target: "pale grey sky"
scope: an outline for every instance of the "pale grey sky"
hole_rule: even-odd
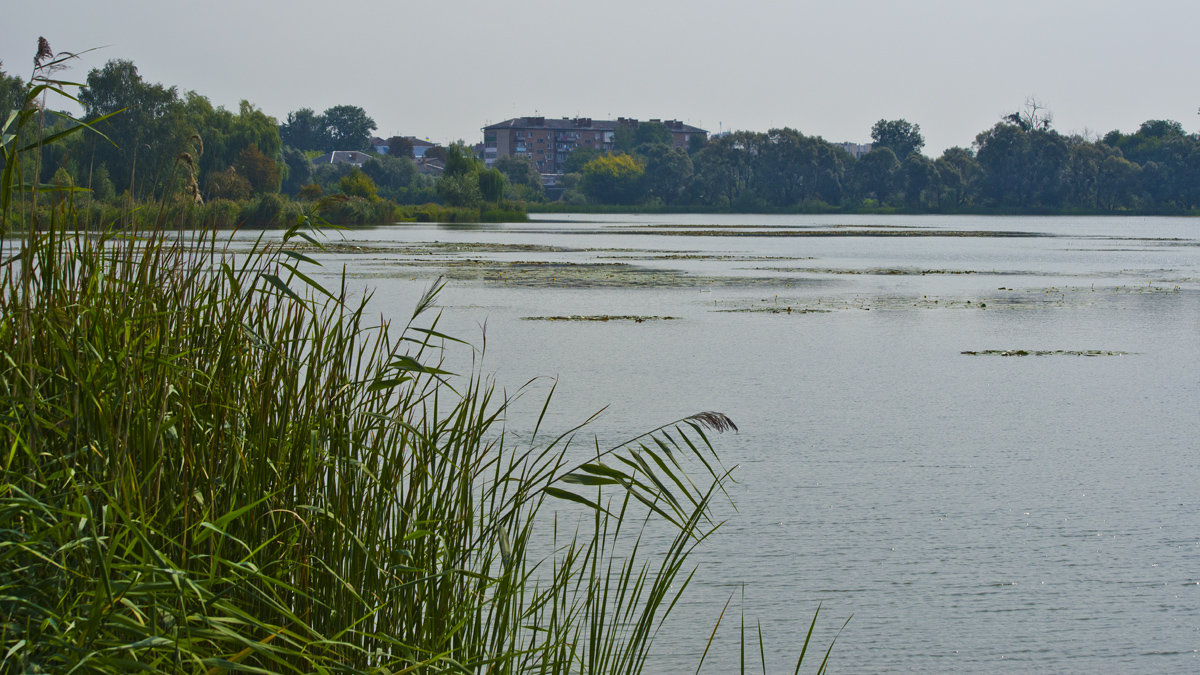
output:
[[[713,131],[787,126],[834,141],[866,142],[875,120],[904,118],[921,126],[929,156],[955,145],[969,146],[975,136],[1033,95],[1049,107],[1062,133],[1131,131],[1147,119],[1175,119],[1191,132],[1200,128],[1200,76],[1196,55],[1200,4],[1194,0],[1015,0],[797,1],[614,0],[590,3],[542,0],[341,0],[209,0],[203,3],[148,0],[103,3],[47,0],[12,4],[0,13],[0,55],[5,71],[27,77],[39,34],[57,50],[101,49],[83,58],[71,74],[82,81],[88,69],[115,58],[134,60],[144,79],[198,92],[232,110],[245,98],[279,120],[301,106],[320,111],[337,104],[361,105],[378,124],[379,136],[402,135],[479,142],[482,126],[520,115],[675,118]]]

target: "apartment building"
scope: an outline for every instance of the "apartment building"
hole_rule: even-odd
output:
[[[484,161],[490,167],[498,158],[518,156],[530,159],[541,174],[562,174],[568,155],[576,148],[583,147],[606,151],[613,150],[617,129],[623,125],[635,128],[642,123],[635,119],[622,117],[615,120],[594,120],[590,118],[549,118],[537,116],[516,118],[484,127]],[[652,119],[648,122],[663,124],[671,133],[674,146],[687,148],[692,137],[707,139],[707,131],[676,120]]]

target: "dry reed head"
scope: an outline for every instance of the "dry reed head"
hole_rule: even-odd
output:
[[[34,58],[34,62],[35,68],[40,68],[45,61],[53,58],[54,54],[47,40],[43,37],[39,37],[37,51]]]

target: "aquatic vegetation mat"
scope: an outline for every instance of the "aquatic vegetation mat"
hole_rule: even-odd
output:
[[[1131,352],[1104,350],[1035,350],[1015,349],[1013,350],[996,350],[962,351],[962,355],[977,356],[1022,357],[1029,356],[1043,357],[1050,356],[1081,356],[1088,357],[1111,356],[1127,356]]]
[[[534,316],[522,317],[523,320],[538,321],[564,321],[587,322],[628,321],[638,323],[649,321],[666,321],[679,320],[681,317],[666,316],[624,315],[561,315],[559,316]]]

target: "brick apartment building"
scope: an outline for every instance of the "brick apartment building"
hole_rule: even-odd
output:
[[[621,118],[614,120],[594,120],[590,118],[548,118],[539,116],[515,118],[484,127],[484,160],[489,167],[499,158],[517,156],[529,158],[541,174],[561,174],[570,152],[579,147],[592,148],[603,151],[613,151],[616,130],[623,125],[637,127],[640,123],[637,119]],[[648,122],[661,123],[671,132],[674,146],[687,148],[691,137],[698,136],[703,140],[707,140],[707,131],[675,120],[652,119]]]

